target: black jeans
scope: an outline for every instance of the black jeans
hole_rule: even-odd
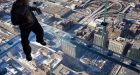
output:
[[[31,31],[35,33],[36,37],[36,41],[40,41],[38,42],[43,41],[44,41],[43,38],[44,35],[42,34],[44,34],[43,29],[39,23],[37,22],[35,22],[35,23],[31,25],[32,24],[23,25],[19,26],[21,35],[21,42],[23,49],[24,52],[26,56],[32,55],[31,54],[31,48],[29,44],[30,43],[28,39],[29,35]]]

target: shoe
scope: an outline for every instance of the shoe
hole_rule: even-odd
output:
[[[30,55],[28,56],[26,56],[26,60],[29,61],[30,61],[32,60],[32,56]]]
[[[46,45],[46,42],[44,41],[36,41],[39,43],[44,46]]]

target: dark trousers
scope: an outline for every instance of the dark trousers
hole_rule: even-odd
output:
[[[36,37],[36,41],[40,42],[38,41],[44,41],[43,38],[43,33],[44,35],[43,29],[39,23],[37,22],[33,23],[35,24],[29,25],[31,24],[23,25],[19,26],[21,35],[21,42],[23,49],[24,52],[26,56],[27,56],[31,55],[31,48],[29,44],[30,43],[28,39],[29,35],[31,31],[35,33]]]

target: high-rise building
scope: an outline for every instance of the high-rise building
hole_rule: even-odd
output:
[[[113,39],[115,40],[111,39],[110,38],[109,43],[108,49],[117,53],[121,54],[125,54],[125,48],[127,44],[125,41],[118,39]]]
[[[101,47],[102,48],[106,48],[107,42],[107,33],[104,33],[103,37],[101,31],[100,33],[96,33],[94,34],[93,45],[94,43],[93,47],[100,48]]]
[[[71,43],[70,42],[65,40],[61,40],[61,48],[64,53],[75,58],[76,56],[76,51],[75,53],[76,49],[76,46]]]
[[[132,59],[140,62],[139,58],[140,60],[140,46],[133,45],[129,50],[127,56]]]
[[[74,44],[69,40],[65,39],[62,39],[61,42],[61,50],[66,54],[74,58],[80,58],[84,52],[83,49],[78,46]]]

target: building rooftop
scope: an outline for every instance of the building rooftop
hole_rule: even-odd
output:
[[[56,75],[65,75],[63,74],[68,75],[89,75],[87,73],[83,72],[77,72],[67,67],[62,64],[61,64],[52,72]]]

